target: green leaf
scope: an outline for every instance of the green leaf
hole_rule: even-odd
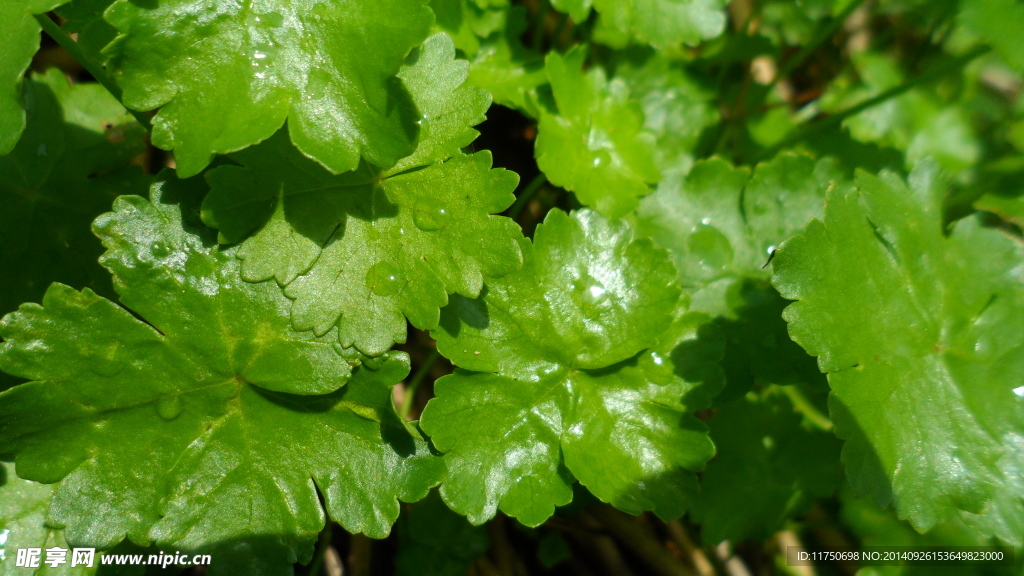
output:
[[[906,154],[906,164],[909,169],[925,159],[932,159],[945,170],[956,173],[972,168],[982,156],[982,146],[964,106],[957,102],[950,102],[938,97],[939,92],[933,88],[918,88],[868,109],[844,121],[843,125],[848,128],[852,137],[858,141],[896,148]],[[856,73],[843,74],[835,80],[821,99],[822,109],[829,113],[838,113],[905,82],[905,77],[897,61],[886,55],[862,51],[851,56]]]
[[[15,566],[18,549],[37,548],[41,549],[38,568],[30,572],[36,576],[55,575],[81,576],[95,574],[96,570],[82,566],[70,567],[70,552],[67,558],[68,563],[53,569],[44,563],[47,548],[69,548],[62,532],[46,525],[46,515],[53,493],[52,487],[18,478],[14,473],[14,466],[0,462],[0,576],[12,576],[29,573],[28,569]]]
[[[982,227],[974,217],[956,223],[948,235],[944,235],[941,195],[931,173],[922,169],[913,176],[910,189],[894,174],[857,174],[857,190],[834,190],[829,195],[824,221],[812,221],[805,232],[785,242],[775,260],[774,284],[785,298],[797,301],[784,312],[793,339],[818,359],[832,389],[829,408],[839,437],[845,439],[843,458],[851,484],[883,505],[894,504],[897,514],[924,532],[956,509],[983,516],[974,520],[980,531],[1020,544],[1024,514],[1020,470],[1024,461],[1024,400],[1020,386],[1024,376],[1024,284],[1020,264],[1024,256],[1022,242],[999,231]]]
[[[702,539],[709,545],[724,541],[765,540],[782,528],[786,520],[804,511],[815,499],[831,496],[843,480],[839,463],[840,444],[833,435],[804,423],[792,404],[780,389],[770,389],[761,395],[753,393],[721,407],[709,421],[710,434],[718,453],[701,477],[701,494],[693,509],[693,519],[701,524]]]
[[[39,47],[41,27],[32,15],[47,12],[62,4],[64,0],[0,0],[0,34],[4,39],[4,49],[0,54],[0,154],[9,154],[16,144],[26,123],[25,111],[22,98],[22,79],[31,62],[33,56]]]
[[[624,82],[614,79],[609,82],[600,66],[583,71],[588,50],[576,47],[563,57],[554,51],[547,56],[546,69],[558,108],[558,113],[541,112],[536,148],[536,162],[552,183],[574,192],[582,204],[594,207],[607,216],[618,217],[627,214],[637,206],[638,198],[650,192],[650,186],[661,178],[655,159],[655,137],[643,129],[644,119],[643,111],[630,98],[629,90]]]
[[[450,35],[458,49],[471,58],[479,52],[482,40],[503,29],[506,25],[506,20],[510,10],[507,1],[497,6],[481,6],[473,0],[430,0],[430,6],[436,16],[435,28],[443,31]]]
[[[991,212],[999,216],[1006,221],[1011,222],[1024,229],[1024,196],[1007,196],[992,194],[985,194],[974,202],[975,208]]]
[[[40,300],[50,282],[57,281],[91,289],[105,295],[112,295],[109,276],[96,262],[102,251],[101,243],[89,232],[90,221],[110,208],[112,199],[118,194],[146,193],[150,179],[136,167],[126,167],[129,161],[144,150],[145,132],[113,97],[97,84],[70,85],[63,72],[53,70],[25,82],[25,96],[30,112],[27,127],[19,143],[9,155],[0,157],[0,269],[4,270],[4,290],[0,292],[0,313],[13,312],[21,302]]]
[[[153,120],[153,144],[174,152],[181,176],[199,174],[215,154],[232,153],[269,138],[287,121],[292,141],[305,154],[337,174],[357,168],[361,156],[376,166],[389,167],[412,151],[416,141],[415,110],[405,89],[394,78],[407,54],[427,37],[433,16],[422,0],[388,0],[354,3],[337,0],[286,0],[265,7],[228,1],[169,0],[141,3],[131,0],[117,0],[104,15],[121,34],[108,49],[113,74],[124,91],[124,103],[135,110],[161,109]]]
[[[679,280],[692,296],[691,309],[711,315],[726,339],[724,366],[728,387],[720,401],[736,399],[757,386],[805,384],[824,387],[824,380],[811,358],[790,340],[780,315],[786,303],[769,284],[771,272],[763,268],[775,246],[799,230],[812,218],[822,216],[825,191],[842,183],[844,179],[831,160],[815,161],[807,156],[787,153],[757,166],[752,176],[747,168],[735,168],[721,158],[698,162],[684,179],[674,175],[663,182],[655,193],[643,199],[634,219],[638,232],[671,250],[680,273]]]
[[[594,7],[601,16],[603,24],[612,29],[617,33],[641,43],[648,43],[660,49],[678,47],[683,44],[695,45],[704,40],[717,37],[724,31],[726,20],[724,0],[593,0]]]
[[[520,39],[527,28],[527,19],[525,9],[519,5],[508,10],[503,27],[483,41],[472,60],[469,83],[490,92],[495,103],[518,110],[533,118],[539,117],[539,110],[536,100],[536,88],[548,83],[542,55],[524,46]]]
[[[103,19],[103,12],[117,0],[74,0],[57,9],[57,14],[66,21],[60,27],[69,34],[78,34],[75,38],[77,42],[94,61],[99,62],[107,60],[101,51],[117,37],[117,30]]]
[[[409,507],[408,512],[398,519],[399,550],[395,560],[397,576],[465,576],[472,562],[487,553],[490,545],[487,533],[483,528],[472,526],[463,517],[456,514],[447,507],[436,492],[432,492],[427,498]]]
[[[704,320],[684,316],[673,324],[682,295],[668,253],[654,247],[649,240],[635,240],[625,222],[610,222],[589,209],[569,215],[555,209],[537,229],[534,243],[523,240],[524,268],[515,274],[489,282],[480,300],[457,298],[444,310],[440,329],[433,331],[440,352],[461,368],[435,383],[435,394],[423,414],[422,424],[437,448],[445,453],[448,473],[440,493],[451,507],[477,525],[492,517],[498,508],[529,526],[540,524],[571,498],[574,477],[600,499],[632,513],[650,509],[664,517],[680,516],[696,491],[695,473],[714,454],[704,426],[690,413],[708,403],[708,389],[717,384],[714,353],[701,348],[698,331]]]
[[[281,132],[267,142],[231,156],[240,166],[224,166],[207,173],[213,190],[204,202],[203,215],[205,222],[220,229],[221,242],[235,243],[256,231],[239,249],[243,277],[253,282],[275,278],[295,301],[291,315],[296,328],[324,334],[337,325],[341,342],[372,356],[381,354],[406,338],[406,318],[420,329],[434,329],[450,292],[476,297],[486,277],[500,276],[518,268],[521,258],[516,240],[522,233],[509,218],[492,216],[511,205],[517,178],[512,172],[491,169],[491,156],[486,152],[466,156],[457,152],[478,134],[470,126],[481,121],[490,101],[482,91],[465,85],[467,63],[455,59],[451,40],[440,34],[430,39],[416,58],[399,74],[410,88],[425,116],[419,148],[390,171],[382,172],[364,164],[359,170],[335,176],[303,157]]]
[[[1024,68],[1024,37],[1019,33],[1024,27],[1024,6],[1014,0],[961,0],[959,20],[963,26],[991,45],[1007,64],[1019,70]]]
[[[569,14],[575,23],[583,23],[587,18],[593,5],[593,0],[551,0],[551,5],[556,9]]]
[[[95,294],[54,283],[40,305],[28,304],[0,321],[0,368],[33,381],[0,393],[0,442],[16,459],[19,476],[57,485],[49,516],[73,544],[109,548],[127,536],[135,543],[213,554],[218,560],[209,573],[291,574],[290,563],[308,561],[327,514],[348,530],[383,538],[400,512],[398,500],[416,501],[440,480],[441,462],[430,454],[425,442],[395,414],[389,387],[409,373],[409,360],[404,354],[389,354],[376,369],[352,368],[331,342],[291,330],[286,299],[274,283],[250,284],[241,280],[235,255],[217,248],[211,233],[198,228],[199,185],[166,177],[152,191],[153,202],[130,195],[115,201],[115,212],[99,217],[94,228],[108,249],[101,262],[112,271],[122,302],[150,324]]]
[[[644,128],[655,136],[656,146],[655,151],[657,165],[667,179],[671,173],[686,174],[694,163],[693,153],[704,130],[718,124],[721,116],[713,100],[714,94],[697,76],[689,73],[669,59],[656,53],[641,64],[634,63],[628,60],[616,67],[616,78],[622,79],[629,87],[631,96],[640,102],[644,115]]]

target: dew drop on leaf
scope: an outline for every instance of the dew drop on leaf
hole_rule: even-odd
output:
[[[419,206],[414,211],[413,217],[416,227],[423,231],[429,232],[443,229],[447,224],[450,218],[449,212],[445,208],[437,207]]]
[[[150,246],[150,250],[153,255],[158,258],[163,258],[167,256],[170,252],[169,246],[165,243],[161,241],[154,241]]]
[[[729,266],[733,261],[734,254],[729,240],[718,230],[713,227],[702,224],[695,227],[694,231],[688,239],[688,249],[697,256],[702,266],[712,271],[719,271]]]
[[[401,290],[405,283],[404,279],[400,271],[394,266],[387,262],[382,261],[373,265],[367,273],[366,279],[368,288],[375,294],[379,296],[384,297],[395,295]]]
[[[157,401],[156,408],[157,414],[163,419],[169,421],[178,417],[184,410],[183,404],[179,395],[163,396]]]

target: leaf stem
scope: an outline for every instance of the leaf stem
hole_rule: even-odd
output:
[[[122,98],[122,91],[108,74],[104,67],[92,61],[83,48],[74,40],[55,22],[47,14],[39,14],[35,17],[47,34],[64,49],[124,106]],[[148,131],[153,129],[149,119],[144,113],[129,109],[125,106],[126,110]]]
[[[807,418],[808,421],[818,428],[825,432],[832,432],[834,426],[829,417],[818,410],[797,386],[793,385],[777,386],[782,393],[788,397],[795,410]]]
[[[811,123],[761,154],[759,158],[768,158],[773,156],[778,152],[825,129],[841,123],[845,120],[860,113],[901,95],[918,86],[941,78],[951,71],[962,67],[979,56],[987,52],[990,48],[986,46],[980,46],[963,55],[951,59],[910,79],[902,84],[841,112]]]
[[[662,576],[694,576],[695,572],[680,561],[656,539],[651,536],[631,517],[606,505],[595,505],[588,510],[612,535],[648,563],[653,572]]]
[[[404,420],[408,420],[415,399],[415,395],[418,388],[429,374],[440,357],[439,353],[435,348],[410,380],[406,387],[404,398],[400,412],[400,414]]]
[[[514,220],[517,220],[519,215],[528,203],[536,194],[544,184],[548,181],[546,177],[542,171],[533,179],[519,195],[516,199],[514,204],[509,209],[509,217]]]

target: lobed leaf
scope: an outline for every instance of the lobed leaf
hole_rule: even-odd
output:
[[[336,174],[354,170],[362,157],[375,166],[389,167],[416,148],[416,110],[403,86],[394,78],[407,54],[427,37],[433,18],[424,0],[383,0],[354,2],[310,0],[240,3],[230,0],[158,0],[146,3],[118,0],[105,12],[105,19],[120,32],[118,39],[107,48],[112,71],[124,92],[124,104],[139,111],[161,108],[153,120],[153,144],[174,152],[180,174],[184,177],[195,175],[208,165],[214,154],[233,153],[271,137],[286,122],[295,147]]]
[[[417,150],[393,169],[383,172],[364,164],[359,170],[334,176],[299,154],[281,133],[264,144],[233,155],[240,166],[224,166],[206,175],[213,189],[204,203],[203,220],[220,229],[221,242],[235,243],[256,232],[239,247],[243,277],[253,282],[275,278],[293,299],[292,318],[296,328],[324,334],[337,326],[341,342],[371,356],[382,354],[396,342],[406,341],[406,319],[421,329],[434,328],[451,292],[476,297],[485,278],[503,275],[518,267],[522,260],[515,239],[522,234],[512,220],[494,215],[511,205],[517,180],[512,172],[491,169],[490,153],[463,155],[458,151],[477,136],[472,126],[481,121],[490,101],[482,91],[465,85],[469,64],[456,59],[452,42],[444,35],[433,36],[400,74],[411,90],[424,114],[423,137]]]
[[[1020,483],[1024,407],[1019,386],[1024,376],[1024,277],[1021,272],[1024,244],[1000,231],[984,228],[975,217],[960,221],[945,236],[942,221],[942,199],[928,172],[918,171],[908,187],[895,174],[857,174],[857,189],[831,191],[823,221],[812,221],[806,231],[784,243],[776,259],[774,283],[784,297],[795,301],[784,313],[793,339],[816,357],[832,388],[829,405],[838,436],[846,440],[842,455],[851,484],[883,505],[893,504],[897,513],[923,532],[956,510],[969,513],[980,531],[1019,545],[1024,508]]]
[[[145,320],[87,290],[80,292],[54,283],[40,305],[27,304],[0,322],[0,368],[33,381],[0,393],[0,441],[16,459],[19,476],[57,485],[48,516],[73,544],[109,548],[126,537],[137,543],[212,554],[219,559],[209,573],[290,574],[290,563],[308,561],[326,514],[350,531],[385,537],[399,512],[398,500],[417,501],[440,479],[440,462],[430,455],[426,443],[394,413],[389,386],[409,373],[408,357],[390,354],[373,371],[366,366],[353,369],[332,338],[318,338],[291,330],[287,300],[273,283],[255,284],[242,281],[233,251],[222,251],[198,223],[197,183],[165,178],[153,188],[152,201],[132,196],[117,199],[114,212],[98,218],[94,228],[108,249],[101,262],[113,273],[122,302]]]
[[[461,368],[435,383],[435,395],[423,413],[422,424],[447,463],[448,473],[440,493],[451,507],[477,525],[492,517],[498,508],[529,526],[540,524],[571,498],[574,477],[600,499],[632,513],[651,509],[663,517],[680,516],[696,491],[695,473],[714,453],[704,427],[691,413],[708,402],[708,392],[718,381],[713,348],[705,348],[696,331],[702,323],[686,315],[673,322],[682,295],[668,254],[645,240],[634,240],[626,223],[609,221],[588,209],[569,216],[555,209],[537,229],[534,243],[522,241],[525,263],[522,271],[490,282],[478,300],[455,297],[444,310],[440,328],[433,332],[439,351]]]
[[[651,192],[649,185],[660,180],[660,172],[654,160],[654,136],[643,129],[644,113],[630,98],[629,90],[624,82],[614,79],[609,82],[601,68],[596,67],[584,72],[583,67],[588,52],[582,48],[575,48],[564,57],[552,51],[546,58],[546,69],[558,109],[557,113],[541,112],[536,145],[536,157],[538,165],[552,183],[574,192],[582,204],[594,207],[610,218],[622,216],[635,209],[639,198]]]

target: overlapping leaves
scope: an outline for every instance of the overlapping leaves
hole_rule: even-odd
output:
[[[645,240],[635,240],[625,222],[610,222],[589,209],[569,215],[556,210],[537,229],[534,243],[523,241],[525,263],[522,271],[489,283],[480,300],[456,297],[443,312],[441,328],[433,332],[440,351],[460,368],[434,385],[437,397],[429,402],[421,422],[437,448],[445,453],[448,474],[440,492],[448,504],[476,524],[487,520],[499,509],[528,525],[540,524],[552,514],[554,507],[571,501],[574,477],[599,498],[633,514],[650,509],[665,517],[680,516],[696,491],[695,473],[714,452],[703,425],[690,414],[707,403],[710,391],[719,381],[713,348],[702,342],[696,328],[702,322],[687,315],[674,320],[682,298],[668,254]]]
[[[153,202],[131,195],[116,200],[115,211],[98,219],[94,228],[109,250],[100,261],[113,273],[122,302],[150,324],[95,294],[54,283],[40,304],[27,304],[0,322],[0,368],[33,381],[0,393],[0,436],[6,452],[16,456],[18,475],[40,482],[57,483],[48,518],[76,544],[108,549],[127,535],[133,542],[215,554],[220,560],[210,573],[289,574],[291,562],[308,560],[327,513],[349,531],[386,536],[399,511],[399,500],[419,500],[440,478],[439,462],[429,454],[425,442],[394,413],[389,386],[408,374],[408,358],[395,352],[376,362],[377,370],[351,366],[333,338],[320,338],[291,329],[288,302],[274,283],[252,284],[242,280],[233,251],[222,251],[199,223],[196,184],[166,178],[153,189]]]
[[[130,0],[117,0],[104,15],[121,35],[107,49],[114,74],[124,91],[124,103],[135,110],[161,109],[154,119],[153,143],[174,152],[182,177],[199,173],[215,154],[232,153],[271,137],[287,120],[291,140],[304,153],[337,174],[354,169],[362,157],[374,165],[388,167],[415,149],[417,113],[404,86],[394,77],[408,53],[425,39],[434,18],[423,0],[387,0],[353,2],[306,0],[242,3],[225,0],[164,0],[143,4]]]
[[[484,277],[499,276],[517,268],[521,260],[516,239],[521,233],[510,219],[490,215],[509,207],[518,178],[511,172],[491,169],[491,156],[486,152],[465,156],[458,151],[477,135],[471,126],[479,122],[490,102],[479,89],[465,86],[468,64],[455,59],[451,40],[442,34],[431,38],[400,75],[410,87],[425,118],[418,150],[391,170],[383,172],[365,164],[359,170],[335,176],[303,157],[280,133],[265,144],[232,156],[241,165],[218,168],[206,176],[214,189],[204,204],[204,220],[220,229],[222,242],[236,242],[257,231],[239,250],[244,278],[255,282],[275,278],[295,301],[292,314],[295,327],[324,334],[337,325],[341,342],[374,356],[405,340],[407,317],[417,328],[434,329],[450,292],[473,297],[480,293]]]
[[[842,457],[852,484],[884,505],[892,503],[900,517],[925,531],[957,509],[982,532],[1019,544],[1024,514],[1021,481],[1024,428],[1024,403],[1019,386],[1024,379],[1024,248],[1019,239],[985,227],[974,217],[956,223],[947,236],[942,225],[942,198],[928,171],[916,172],[909,188],[894,174],[858,174],[856,191],[838,189],[831,192],[823,221],[813,221],[806,231],[785,243],[776,259],[774,283],[785,298],[796,300],[784,313],[794,340],[816,357],[832,388],[830,407],[837,435],[846,440]]]
[[[138,167],[127,167],[128,162],[144,149],[144,130],[133,120],[113,97],[97,84],[80,84],[72,86],[61,72],[53,70],[26,81],[25,98],[30,110],[28,125],[19,143],[9,155],[0,157],[0,269],[4,270],[4,285],[0,295],[0,313],[12,312],[22,302],[38,300],[52,281],[87,287],[106,295],[112,294],[108,274],[95,262],[103,250],[101,244],[88,230],[93,219],[110,208],[112,198],[118,194],[146,193],[149,180]]]
[[[711,315],[726,339],[725,366],[728,390],[719,400],[736,399],[755,386],[804,384],[825,385],[812,360],[790,340],[780,314],[786,304],[769,284],[770,270],[763,269],[774,248],[813,218],[822,214],[825,190],[842,185],[844,178],[830,160],[815,161],[806,155],[785,154],[757,166],[752,176],[747,168],[736,168],[720,158],[698,162],[684,179],[666,179],[655,193],[645,198],[634,216],[638,232],[672,251],[682,284],[692,293],[691,309]]]

